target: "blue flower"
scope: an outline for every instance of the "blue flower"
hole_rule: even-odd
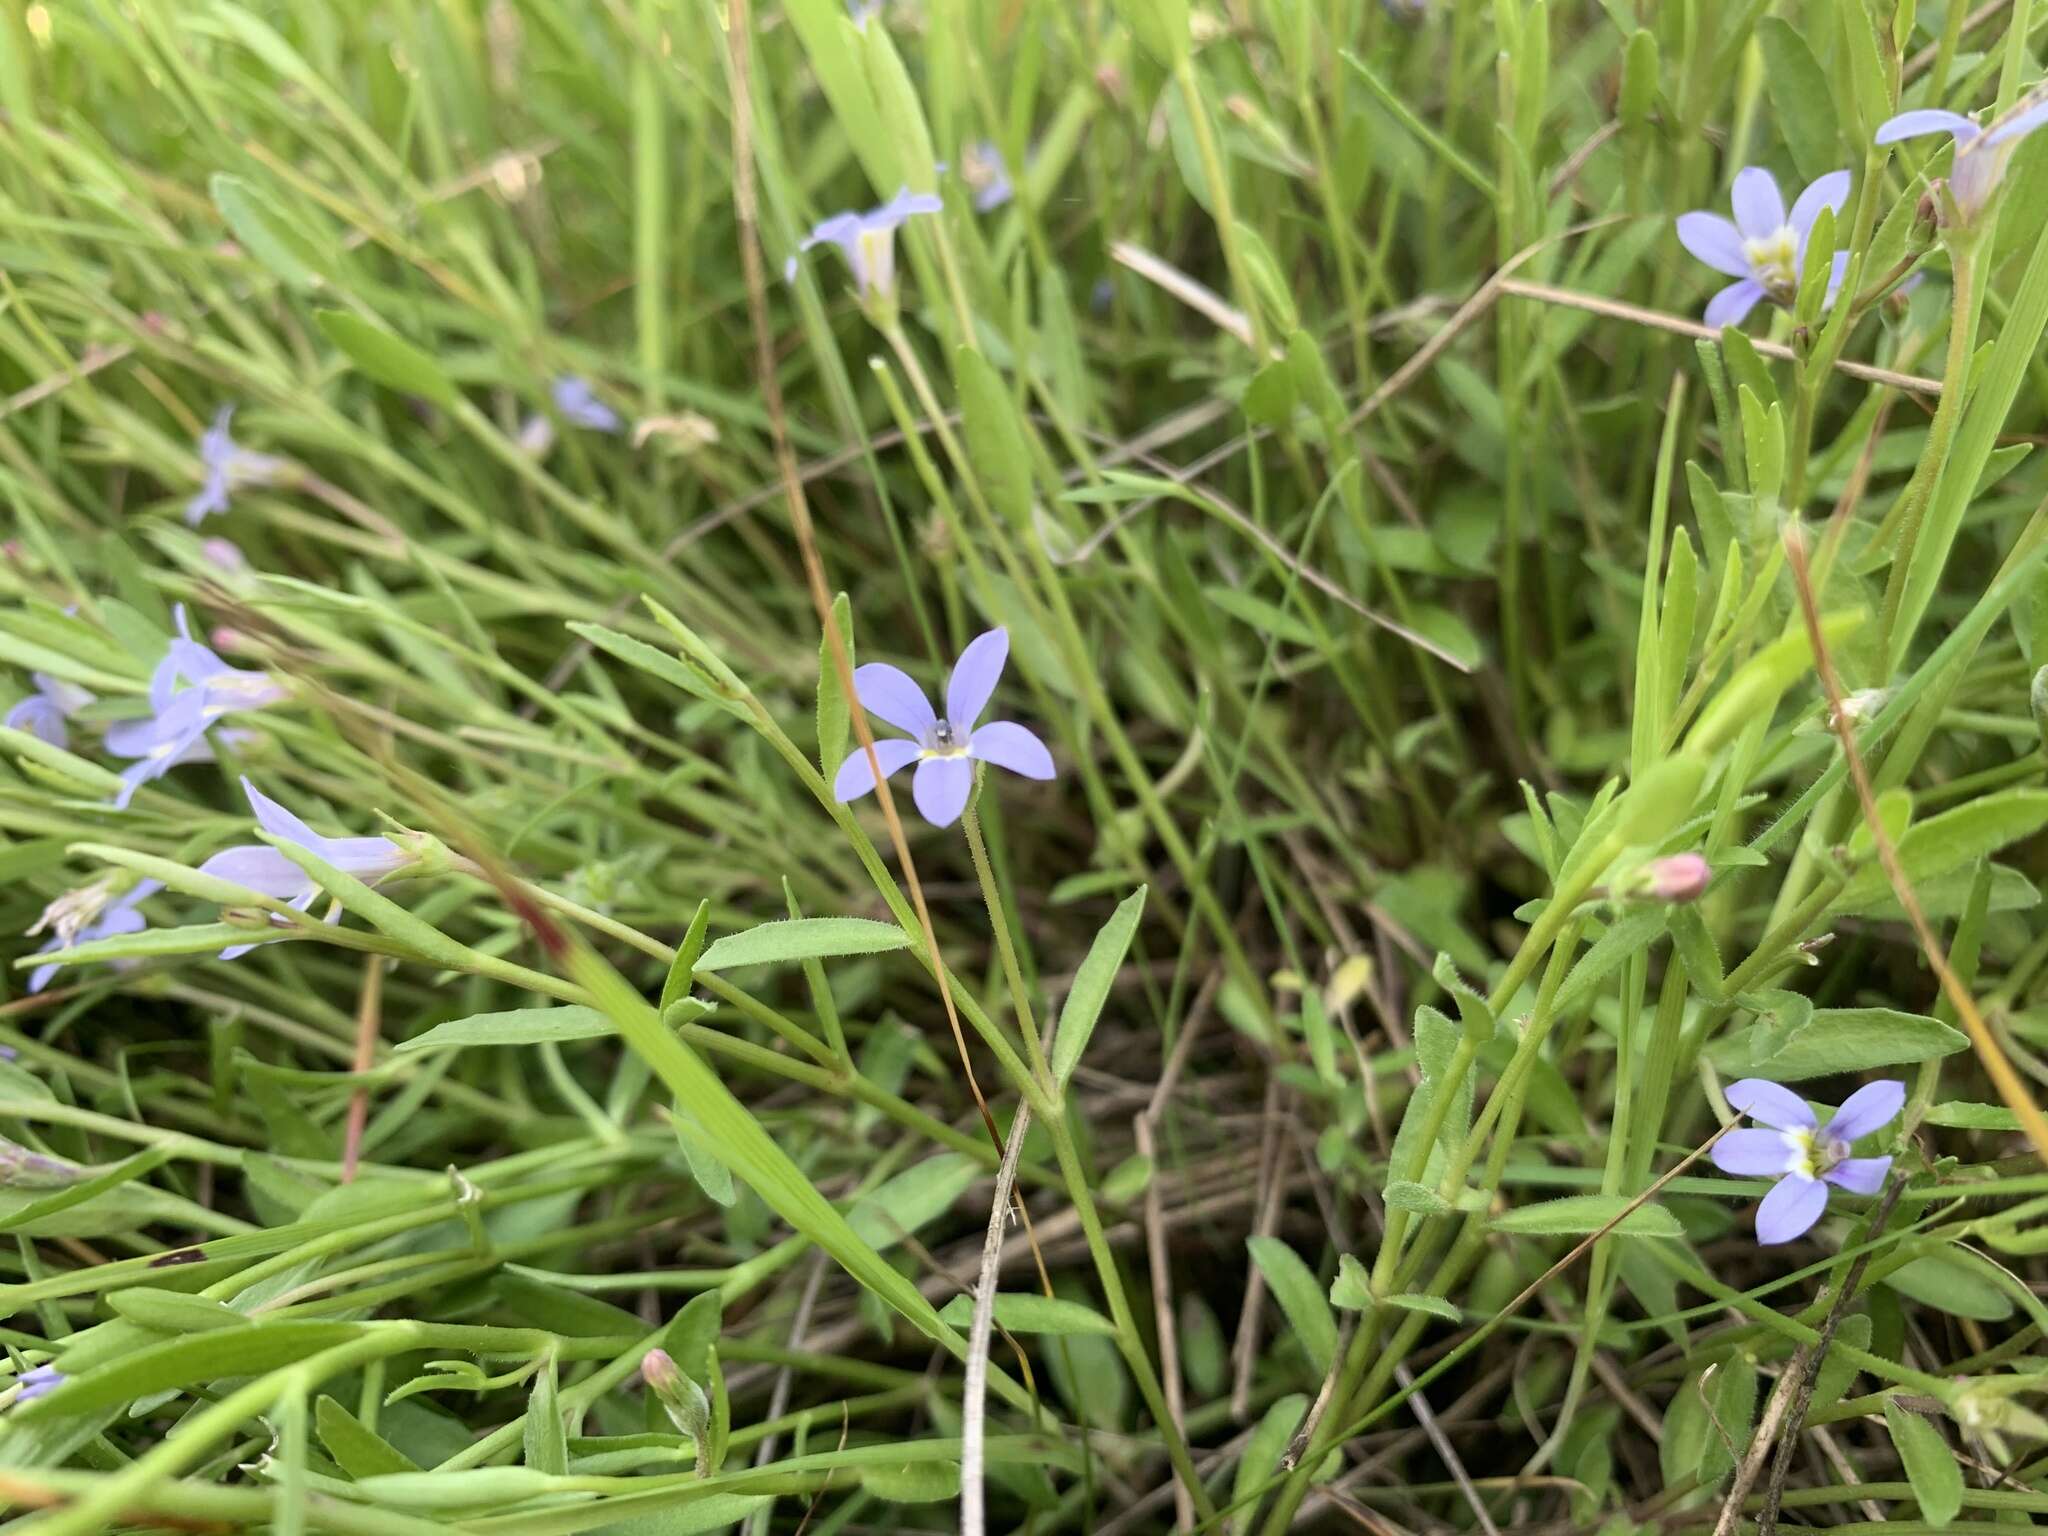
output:
[[[1788,214],[1774,177],[1764,168],[1751,166],[1737,174],[1731,192],[1734,221],[1706,211],[1687,212],[1676,219],[1677,237],[1691,254],[1714,269],[1740,280],[1720,290],[1706,306],[1703,322],[1714,329],[1739,323],[1765,298],[1784,306],[1793,302],[1804,267],[1806,244],[1822,208],[1841,210],[1851,187],[1851,173],[1845,170],[1821,176],[1801,193]],[[1848,252],[1834,254],[1826,298],[1831,303],[1847,269]]]
[[[916,761],[912,795],[921,814],[936,827],[948,827],[962,815],[973,786],[973,761],[985,761],[1032,779],[1048,780],[1056,775],[1052,758],[1041,740],[1024,726],[1002,720],[975,726],[991,697],[1007,661],[1007,632],[1000,628],[981,634],[964,649],[953,670],[946,691],[946,717],[937,716],[920,687],[899,668],[874,662],[857,668],[852,676],[863,710],[910,734],[911,739],[876,739],[875,753],[885,777]],[[834,795],[841,803],[852,801],[876,788],[867,752],[858,748],[845,760],[835,776]]]
[[[1903,1082],[1882,1079],[1857,1090],[1837,1109],[1823,1129],[1802,1097],[1767,1079],[1744,1079],[1729,1085],[1725,1095],[1730,1106],[1771,1129],[1739,1129],[1724,1134],[1711,1151],[1712,1160],[1721,1171],[1736,1175],[1774,1177],[1778,1180],[1759,1206],[1755,1223],[1759,1242],[1768,1246],[1792,1241],[1810,1229],[1824,1212],[1829,1184],[1858,1195],[1873,1195],[1881,1188],[1892,1163],[1891,1157],[1857,1158],[1849,1155],[1852,1142],[1889,1124],[1901,1111],[1907,1094]]]
[[[35,691],[15,703],[0,722],[8,727],[25,731],[61,749],[69,749],[68,717],[94,702],[94,695],[81,687],[41,672],[30,674]]]
[[[1938,109],[1917,109],[1896,115],[1878,128],[1874,143],[1884,146],[1910,138],[1941,132],[1950,133],[1956,146],[1947,186],[1962,223],[1971,224],[2002,182],[2008,162],[2022,139],[2048,121],[2048,91],[2038,87],[2002,118],[1983,128],[1962,114]]]
[[[245,776],[240,781],[259,825],[276,838],[302,847],[332,867],[372,883],[414,861],[414,855],[386,836],[330,838],[317,833],[291,811],[257,790]],[[311,906],[321,889],[300,867],[268,843],[235,846],[210,856],[198,872],[229,881],[304,911]],[[240,945],[221,951],[221,959],[233,959],[254,945]]]
[[[887,203],[863,213],[845,212],[820,221],[800,244],[798,255],[824,243],[839,247],[847,262],[861,296],[892,300],[895,293],[894,232],[912,216],[938,213],[944,205],[936,195],[912,192],[906,187]],[[785,279],[794,281],[799,257],[791,256],[785,266]]]
[[[973,195],[973,205],[977,212],[992,212],[1012,200],[1014,189],[1001,151],[992,141],[982,140],[967,147],[960,157],[960,172]]]
[[[17,1377],[18,1394],[15,1399],[16,1403],[30,1402],[57,1390],[68,1379],[53,1365],[47,1364],[33,1368]]]
[[[151,713],[140,719],[119,722],[109,728],[104,741],[110,755],[136,759],[121,775],[123,787],[112,803],[118,808],[127,807],[136,789],[181,764],[212,761],[215,755],[205,733],[226,714],[263,707],[287,697],[286,690],[264,673],[231,667],[213,650],[192,637],[186,608],[181,603],[175,610],[178,635],[170,641],[151,678],[148,695]]]
[[[222,406],[200,440],[199,453],[204,471],[202,489],[186,505],[184,516],[189,525],[196,526],[208,516],[229,509],[231,491],[247,485],[271,485],[289,468],[288,460],[243,449],[234,441],[229,429],[234,409],[232,405]]]
[[[142,931],[148,925],[136,906],[163,888],[160,881],[146,878],[109,902],[111,886],[106,880],[73,891],[51,903],[25,935],[31,938],[49,928],[52,936],[33,953],[42,954],[69,949],[81,944]],[[55,963],[36,967],[29,976],[27,989],[31,994],[43,990],[59,968]]]
[[[622,430],[624,423],[616,411],[598,398],[589,382],[579,376],[565,376],[555,380],[550,389],[555,408],[572,425],[599,432],[616,433]]]

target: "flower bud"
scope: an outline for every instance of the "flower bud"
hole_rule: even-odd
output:
[[[1644,872],[1644,892],[1649,898],[1668,903],[1690,903],[1704,893],[1712,877],[1711,867],[1703,856],[1695,851],[1655,859]]]
[[[17,1379],[19,1391],[15,1401],[19,1403],[32,1401],[55,1391],[63,1385],[67,1378],[52,1365],[46,1364],[23,1373]]]

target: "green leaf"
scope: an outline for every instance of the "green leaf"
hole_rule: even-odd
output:
[[[1318,1375],[1326,1375],[1335,1361],[1339,1330],[1323,1289],[1308,1266],[1288,1244],[1275,1237],[1255,1236],[1246,1240],[1250,1255],[1269,1286]]]
[[[546,1493],[566,1491],[555,1477],[524,1467],[505,1466],[373,1475],[359,1479],[355,1486],[367,1500],[404,1509],[448,1512],[505,1506]]]
[[[1926,1251],[1883,1277],[1884,1285],[1933,1309],[1955,1316],[1984,1321],[2001,1321],[2012,1316],[2015,1307],[2010,1297],[1976,1269],[1938,1250]]]
[[[294,1363],[364,1335],[365,1325],[355,1323],[278,1319],[168,1340],[138,1349],[79,1374],[52,1393],[9,1410],[10,1422],[29,1423],[116,1408],[145,1397],[231,1377],[255,1375]]]
[[[956,1499],[959,1495],[961,1476],[959,1463],[950,1461],[912,1461],[894,1465],[862,1466],[858,1472],[862,1490],[888,1503],[936,1503]]]
[[[1094,1308],[1077,1302],[1031,1293],[998,1293],[993,1299],[994,1320],[1010,1333],[1114,1336],[1116,1329],[1111,1321]],[[964,1294],[956,1296],[941,1310],[941,1317],[964,1332],[970,1325],[974,1297]]]
[[[1050,1066],[1056,1087],[1061,1093],[1079,1063],[1131,943],[1147,897],[1148,887],[1142,886],[1120,904],[1095,937],[1074,978],[1059,1017],[1052,1048]]]
[[[603,1014],[585,1005],[565,1005],[518,1009],[474,1015],[467,1018],[443,1022],[394,1047],[394,1053],[411,1053],[434,1049],[459,1049],[483,1046],[525,1045],[596,1038],[616,1033],[615,1027]]]
[[[108,1296],[107,1305],[118,1315],[155,1331],[181,1336],[186,1334],[247,1325],[247,1317],[222,1303],[209,1298],[142,1286],[115,1291]]]
[[[1802,179],[1809,182],[1839,167],[1840,161],[1834,102],[1828,80],[1803,37],[1784,19],[1768,15],[1759,22],[1755,35],[1764,57],[1763,77],[1778,124]]]
[[[225,173],[216,173],[208,182],[212,200],[242,248],[287,286],[305,291],[321,283],[323,262],[306,236],[307,225],[302,215],[296,220],[278,213],[247,181]]]
[[[1838,1403],[1846,1396],[1860,1369],[1849,1355],[1849,1351],[1868,1351],[1872,1338],[1872,1323],[1869,1314],[1856,1312],[1844,1316],[1837,1327],[1835,1343],[1839,1346],[1830,1350],[1816,1374],[1811,1404],[1814,1410]]]
[[[1908,826],[1896,843],[1901,870],[1915,888],[2048,828],[2048,790],[2019,788],[1977,798]],[[1881,865],[1874,861],[1847,884],[1836,904],[1850,909],[1891,894],[1891,885]]]
[[[1310,1406],[1309,1399],[1303,1394],[1290,1394],[1275,1400],[1253,1429],[1242,1451],[1233,1484],[1233,1504],[1240,1506],[1253,1505],[1278,1467],[1281,1459]],[[1249,1518],[1245,1522],[1229,1527],[1234,1533],[1248,1529]]]
[[[1256,373],[1246,388],[1242,402],[1245,415],[1255,426],[1282,428],[1291,421],[1298,396],[1295,370],[1291,360],[1270,361]]]
[[[347,310],[318,310],[314,317],[321,331],[368,377],[387,388],[420,397],[446,410],[454,407],[459,397],[452,382],[429,354],[387,329]]]
[[[1728,1076],[1758,1076],[1786,1082],[1932,1060],[1968,1049],[1967,1036],[1932,1018],[1880,1008],[1816,1009],[1808,1022],[1777,1052],[1762,1060],[1755,1059],[1751,1036],[1754,1027],[1725,1036],[1706,1047],[1705,1056],[1717,1070]]]
[[[710,912],[709,898],[700,901],[665,978],[658,1006],[664,1020],[671,1006],[687,998],[690,992],[695,969],[705,944]]]
[[[1964,1101],[1949,1101],[1931,1106],[1924,1117],[1925,1124],[1948,1128],[1996,1132],[2017,1133],[2023,1128],[2017,1115],[2006,1106]]]
[[[565,627],[595,647],[696,697],[715,704],[724,711],[742,719],[747,718],[744,708],[737,700],[720,688],[700,669],[636,638],[594,623],[572,622]]]
[[[525,1463],[532,1470],[558,1476],[568,1473],[568,1456],[566,1432],[559,1396],[558,1369],[555,1355],[551,1350],[537,1371],[530,1393],[522,1434]]]
[[[1421,1293],[1395,1293],[1384,1298],[1386,1305],[1436,1316],[1454,1322],[1462,1321],[1463,1314],[1457,1306],[1445,1298]]]
[[[315,1404],[315,1426],[318,1437],[331,1458],[353,1479],[373,1476],[420,1471],[416,1464],[365,1425],[332,1396],[322,1395]]]
[[[1940,1432],[1925,1417],[1900,1405],[1895,1397],[1887,1396],[1884,1406],[1886,1423],[1925,1522],[1938,1527],[1950,1524],[1960,1511],[1965,1490],[1960,1463]]]
[[[693,968],[698,972],[715,972],[755,965],[880,953],[909,947],[911,939],[899,926],[868,919],[837,917],[777,920],[713,941]]]
[[[1388,1184],[1383,1194],[1384,1201],[1390,1207],[1425,1215],[1446,1214],[1454,1207],[1434,1189],[1413,1180],[1395,1180]]]
[[[1785,690],[1811,670],[1812,656],[1807,631],[1802,624],[1760,650],[1723,685],[1696,720],[1687,738],[1687,749],[1707,756],[1730,741],[1755,718],[1773,714]],[[1822,633],[1831,650],[1837,647],[1865,621],[1862,609],[1822,616]]]
[[[820,635],[819,674],[816,696],[816,720],[820,770],[828,782],[832,781],[847,754],[850,723],[850,707],[842,687],[829,636]],[[838,631],[844,642],[848,671],[856,666],[850,604],[847,594],[841,592],[835,599],[833,611]]]
[[[1369,1274],[1359,1260],[1349,1254],[1340,1255],[1338,1273],[1330,1288],[1329,1301],[1337,1309],[1359,1311],[1369,1310],[1374,1306]]]
[[[969,460],[994,509],[1017,530],[1029,530],[1033,493],[1029,458],[1014,399],[991,364],[978,351],[963,347],[955,353],[955,375]]]
[[[1584,1195],[1566,1197],[1517,1207],[1492,1218],[1488,1224],[1493,1231],[1526,1235],[1587,1235],[1601,1230],[1630,1204],[1630,1198],[1618,1195]],[[1683,1229],[1673,1213],[1656,1204],[1645,1204],[1630,1212],[1613,1231],[1623,1235],[1672,1238],[1683,1236]]]
[[[852,1205],[847,1218],[855,1234],[878,1250],[885,1250],[940,1215],[965,1193],[983,1171],[977,1163],[959,1154],[947,1153],[932,1157],[898,1174]]]

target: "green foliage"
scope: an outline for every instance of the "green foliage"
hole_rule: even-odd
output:
[[[1835,1319],[1783,1519],[1864,1508],[1928,1528],[2042,1516],[2044,1209],[2031,1132],[2048,1016],[2039,888],[2048,799],[2035,680],[2048,656],[2046,134],[2016,146],[1992,204],[1967,228],[1920,217],[1949,145],[1871,141],[1902,106],[2008,111],[2044,67],[2027,7],[1306,3],[729,4],[136,3],[14,6],[1,20],[0,438],[0,921],[15,982],[0,999],[0,1291],[9,1303],[0,1396],[11,1510],[42,1536],[154,1527],[388,1536],[969,1528],[981,1529],[1281,1532],[1346,1516],[1429,1530],[1711,1522],[1776,1384]],[[890,780],[906,841],[832,782],[855,742],[820,598],[854,661],[903,668],[931,698],[973,635],[1007,626],[1010,663],[983,713],[1044,739],[1052,781],[977,766],[982,868],[917,813],[922,762]],[[1759,1180],[1696,1161],[1736,1076],[1767,1076],[1824,1105],[1881,1076],[1907,1084],[1905,1114],[1855,1149],[1889,1159],[1887,1200],[1845,1193],[1793,1244],[1753,1243]],[[1740,325],[1691,334],[1720,274],[1673,238],[1752,164],[1797,191],[1845,167],[1853,186]],[[1882,829],[1982,1028],[1927,965],[1831,724],[1796,572],[1801,554]],[[174,640],[176,614],[243,677],[122,807],[123,741],[213,665]],[[818,219],[935,192],[893,236],[890,291],[857,295],[838,251],[783,268]],[[992,1353],[967,1362],[971,1283],[997,1242]],[[993,1208],[1002,1132],[1028,1110],[1008,1211]],[[254,825],[243,777],[316,834]],[[227,405],[237,450],[201,444]]]

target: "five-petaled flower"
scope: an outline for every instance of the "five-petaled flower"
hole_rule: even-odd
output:
[[[116,897],[110,880],[104,879],[65,894],[49,904],[25,936],[32,937],[47,930],[51,936],[33,953],[44,954],[69,949],[81,944],[142,931],[148,925],[136,906],[163,888],[161,882],[144,878]],[[26,988],[31,994],[42,990],[60,968],[55,964],[45,964],[32,969]]]
[[[852,675],[864,711],[908,732],[913,739],[876,739],[873,748],[885,777],[916,761],[912,795],[921,814],[936,827],[948,827],[962,815],[973,787],[973,761],[984,761],[1033,779],[1051,779],[1056,772],[1049,752],[1037,736],[1022,725],[1000,720],[976,727],[975,722],[987,706],[1007,661],[1007,631],[998,627],[979,636],[963,650],[947,684],[945,717],[936,715],[922,689],[902,670],[882,662],[862,665]],[[876,788],[867,752],[857,748],[842,764],[835,777],[834,792],[839,802],[851,801]]]
[[[330,838],[314,832],[302,819],[255,788],[245,776],[240,780],[259,825],[275,838],[301,847],[335,869],[373,883],[414,861],[414,854],[383,836]],[[238,845],[212,855],[200,867],[200,873],[227,880],[303,911],[310,907],[321,891],[317,883],[293,861],[270,844]],[[222,950],[221,958],[230,960],[254,946],[242,945]]]
[[[1879,126],[1874,143],[1885,146],[1909,138],[1943,132],[1951,134],[1956,147],[1947,186],[1958,217],[1965,225],[1972,223],[2000,184],[2012,154],[2024,137],[2048,121],[2048,88],[2038,88],[2000,119],[1982,128],[1969,118],[1951,111],[1923,108],[1900,113]]]
[[[23,730],[60,749],[69,749],[68,717],[94,702],[94,696],[86,689],[38,671],[30,675],[35,691],[18,700],[0,721],[10,728]]]
[[[207,516],[228,510],[231,492],[244,486],[273,484],[290,466],[286,459],[242,449],[229,433],[234,405],[222,406],[200,440],[199,451],[204,471],[202,490],[187,503],[184,515],[188,524],[196,526]]]
[[[181,764],[212,761],[214,753],[205,733],[226,714],[262,707],[285,698],[287,691],[264,673],[231,667],[215,651],[192,637],[186,608],[181,604],[175,609],[178,635],[170,641],[150,680],[148,716],[116,723],[106,732],[105,745],[111,755],[136,759],[121,775],[122,787],[111,803],[125,808],[138,788]]]
[[[1808,1104],[1793,1091],[1764,1079],[1744,1079],[1729,1085],[1725,1095],[1729,1105],[1771,1129],[1744,1128],[1725,1133],[1712,1149],[1712,1162],[1726,1174],[1779,1178],[1757,1210],[1756,1229],[1760,1244],[1789,1243],[1809,1230],[1824,1212],[1829,1184],[1854,1194],[1873,1195],[1881,1188],[1892,1163],[1891,1157],[1850,1157],[1851,1143],[1891,1123],[1904,1105],[1907,1090],[1899,1080],[1878,1080],[1854,1092],[1821,1128]]]
[[[911,217],[941,212],[943,204],[936,195],[912,192],[906,187],[887,203],[863,213],[847,212],[832,216],[817,224],[785,265],[785,278],[793,282],[801,254],[826,243],[838,247],[846,259],[861,297],[892,301],[895,293],[895,231]]]
[[[1690,253],[1713,269],[1739,279],[1713,295],[1702,317],[1710,328],[1740,323],[1757,303],[1765,299],[1788,306],[1796,296],[1811,230],[1823,208],[1841,210],[1851,186],[1851,172],[1839,171],[1820,177],[1801,193],[1788,214],[1775,179],[1762,167],[1747,167],[1736,176],[1731,193],[1734,222],[1704,210],[1681,214],[1676,221],[1677,236]],[[1826,297],[1831,302],[1847,268],[1847,251],[1834,253]]]

